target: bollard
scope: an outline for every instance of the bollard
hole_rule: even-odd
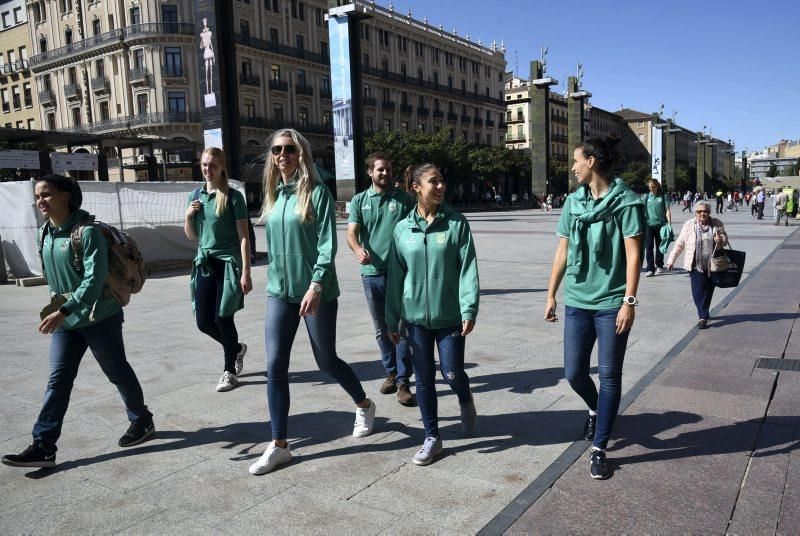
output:
[[[8,281],[8,277],[5,265],[4,255],[3,250],[3,245],[2,236],[0,236],[0,284],[4,284]]]

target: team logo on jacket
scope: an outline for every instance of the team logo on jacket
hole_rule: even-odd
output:
[[[60,245],[60,251],[63,252],[67,252],[69,245],[68,241],[63,241]]]
[[[440,245],[444,245],[446,241],[446,233],[444,232],[438,232],[436,233],[435,234],[435,239],[437,244]]]
[[[393,201],[389,203],[389,210],[390,212],[395,213],[397,210],[397,202],[395,201]]]

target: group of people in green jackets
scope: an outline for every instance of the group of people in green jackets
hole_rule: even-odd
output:
[[[349,211],[348,244],[361,268],[363,285],[386,377],[379,391],[396,394],[401,405],[419,406],[425,433],[424,442],[411,460],[418,465],[429,465],[442,453],[435,382],[437,348],[440,372],[459,400],[461,429],[468,434],[476,430],[477,412],[464,366],[466,337],[474,330],[479,308],[479,273],[474,241],[466,218],[445,204],[446,183],[438,166],[426,162],[409,169],[407,191],[395,186],[390,156],[375,153],[366,161],[371,187],[352,198]],[[567,199],[556,230],[560,238],[553,263],[544,314],[545,321],[556,322],[556,293],[565,281],[564,364],[567,381],[589,406],[583,436],[591,442],[591,477],[601,479],[610,476],[605,450],[620,402],[622,370],[628,335],[634,322],[642,236],[645,232],[645,204],[623,182],[608,175],[618,156],[613,138],[591,138],[575,149],[573,171],[580,186]],[[317,366],[337,381],[355,404],[354,437],[365,437],[373,431],[376,407],[351,367],[336,354],[336,329],[339,289],[335,263],[337,241],[334,199],[317,175],[309,142],[294,129],[280,129],[272,135],[263,177],[264,197],[261,213],[268,245],[267,294],[265,329],[268,405],[272,438],[265,451],[248,470],[258,476],[292,460],[288,436],[290,354],[301,318],[305,322]],[[55,446],[79,359],[89,346],[122,395],[132,424],[119,445],[138,444],[153,435],[155,429],[136,377],[125,359],[121,335],[121,308],[109,309],[107,317],[89,321],[87,315],[102,286],[103,241],[88,233],[83,248],[90,281],[75,275],[64,285],[48,277],[51,291],[78,296],[40,326],[41,333],[53,333],[50,380],[44,408],[34,429],[34,442],[23,454],[3,456],[3,464],[39,467],[54,464]],[[186,236],[199,241],[190,284],[197,327],[223,347],[224,365],[217,391],[235,389],[248,346],[239,340],[233,318],[252,287],[245,197],[228,185],[223,151],[208,148],[200,158],[205,184],[189,196],[183,225]],[[80,208],[79,190],[60,182],[41,181],[37,186],[37,205],[51,222],[44,255],[45,263],[65,263],[56,254],[72,213]],[[599,390],[590,376],[589,358],[596,342],[599,356]],[[93,335],[113,328],[117,342],[113,349]],[[416,379],[416,396],[409,387],[412,370]]]

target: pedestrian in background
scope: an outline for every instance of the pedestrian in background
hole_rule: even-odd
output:
[[[684,268],[689,271],[693,300],[698,313],[698,328],[706,329],[709,318],[709,309],[714,290],[714,286],[711,274],[711,259],[715,249],[723,247],[727,244],[727,234],[721,221],[710,216],[710,204],[704,201],[697,204],[695,208],[696,216],[685,223],[669,255],[666,266],[668,270],[672,270],[676,259],[680,253],[684,251]]]
[[[468,377],[464,369],[465,351],[465,337],[472,332],[478,312],[479,300],[478,265],[472,236],[467,219],[444,204],[445,182],[438,167],[432,164],[422,164],[414,168],[411,185],[417,199],[416,207],[395,228],[390,257],[387,287],[386,320],[392,341],[399,343],[401,330],[405,328],[417,381],[417,398],[425,431],[425,442],[412,459],[416,465],[429,465],[443,450],[438,424],[438,404],[435,384],[436,368],[434,344],[438,350],[441,374],[458,398],[462,431],[472,433],[476,423],[477,415]]]
[[[190,194],[184,221],[184,232],[188,239],[198,241],[197,253],[193,261],[190,289],[197,325],[199,330],[221,344],[224,354],[224,369],[216,387],[217,392],[230,391],[236,387],[248,346],[240,342],[234,320],[235,313],[244,307],[244,297],[252,288],[250,268],[251,256],[248,212],[244,196],[229,185],[223,150],[216,148],[206,148],[201,155],[201,170],[205,179],[203,187]]]
[[[774,198],[774,207],[775,211],[774,218],[775,219],[774,224],[776,226],[780,224],[781,219],[785,219],[785,225],[788,226],[788,215],[786,209],[788,197],[787,193],[780,191]]]
[[[386,377],[379,390],[383,394],[397,393],[397,399],[403,406],[415,406],[416,400],[410,389],[410,378],[413,368],[407,342],[404,336],[396,346],[389,338],[385,316],[388,263],[394,229],[397,223],[404,219],[415,206],[413,198],[404,191],[391,186],[392,174],[392,161],[386,154],[374,153],[366,159],[366,169],[371,181],[370,188],[352,197],[348,222],[348,245],[355,255],[357,261],[361,266],[361,278]]]
[[[604,479],[610,476],[605,452],[620,403],[622,371],[628,337],[635,318],[636,297],[641,264],[640,251],[645,222],[643,202],[627,186],[621,178],[610,178],[611,169],[619,159],[616,147],[618,138],[588,138],[574,150],[572,170],[579,186],[566,200],[556,232],[560,238],[553,263],[544,314],[545,321],[556,322],[556,294],[562,279],[566,278],[565,288],[564,359],[565,376],[573,389],[587,404],[589,411],[584,429],[584,438],[593,441],[590,456],[590,472],[593,479]],[[590,358],[595,341],[598,345],[599,392],[590,375]]]
[[[662,230],[667,225],[671,226],[671,210],[666,201],[666,197],[661,188],[661,184],[651,177],[647,182],[649,191],[645,199],[646,226],[645,231],[645,246],[646,252],[645,259],[646,265],[645,270],[647,278],[663,272],[664,262],[664,255],[661,250]]]
[[[288,374],[291,350],[300,320],[304,318],[317,366],[336,380],[356,404],[356,415],[352,435],[363,438],[372,432],[376,406],[366,395],[352,368],[336,355],[336,329],[339,289],[335,268],[337,243],[334,201],[328,189],[317,176],[309,142],[294,129],[280,129],[275,132],[269,142],[270,149],[263,175],[264,201],[260,218],[265,221],[269,257],[265,335],[267,362],[267,393],[272,439],[263,455],[249,469],[251,474],[260,475],[290,461],[292,457],[287,439],[290,398]]]
[[[32,432],[33,442],[22,453],[2,456],[2,464],[21,467],[51,467],[55,465],[57,446],[75,378],[86,349],[90,349],[105,375],[117,388],[125,405],[130,425],[118,442],[119,447],[130,447],[141,443],[153,435],[155,431],[152,415],[145,404],[143,392],[135,373],[127,361],[122,332],[123,314],[120,302],[103,291],[109,267],[107,239],[97,227],[91,224],[95,217],[81,209],[82,193],[78,182],[64,175],[45,175],[35,184],[34,195],[36,206],[47,220],[39,232],[43,272],[49,287],[52,302],[43,310],[38,332],[51,336],[49,360],[50,371],[43,404]],[[80,265],[76,266],[71,234],[74,228],[81,225],[80,238],[83,250]]]

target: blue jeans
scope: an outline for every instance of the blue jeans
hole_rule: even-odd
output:
[[[222,294],[222,289],[224,282],[225,262],[210,257],[209,261],[213,269],[213,274],[205,276],[198,273],[196,277],[195,290],[195,312],[197,325],[200,331],[209,336],[222,345],[224,352],[224,370],[234,374],[236,357],[241,348],[238,339],[238,333],[234,321],[234,316],[220,317],[219,310]]]
[[[388,336],[385,319],[386,275],[377,275],[373,276],[362,276],[362,281],[370,313],[372,318],[383,365],[387,374],[396,374],[396,385],[408,384],[413,369],[407,341],[405,337],[401,337],[400,343],[396,346],[391,342]]]
[[[464,370],[465,340],[461,335],[462,326],[458,325],[444,329],[429,329],[416,324],[406,323],[408,342],[416,379],[417,400],[424,425],[426,437],[439,437],[438,422],[438,407],[435,380],[434,342],[438,349],[441,373],[445,380],[457,396],[460,404],[467,404],[471,399],[469,379]]]
[[[120,312],[93,325],[87,327],[68,330],[59,329],[53,333],[49,352],[50,372],[43,405],[32,432],[34,442],[40,445],[44,450],[52,452],[57,451],[56,442],[60,436],[63,420],[68,407],[71,391],[82,357],[89,348],[106,376],[117,388],[126,407],[129,420],[133,422],[153,419],[145,404],[142,390],[138,380],[126,357],[122,334],[123,312]]]
[[[585,402],[590,409],[597,412],[597,420],[595,437],[593,445],[602,449],[606,448],[620,403],[622,370],[629,331],[616,335],[616,319],[619,308],[603,310],[590,310],[566,306],[564,330],[564,365],[566,378],[573,389]],[[595,341],[598,341],[598,365],[600,386],[599,393],[590,376],[590,357]]]
[[[301,319],[299,315],[300,303],[292,303],[270,296],[268,300],[265,321],[265,343],[267,358],[267,395],[273,440],[285,440],[287,436],[287,424],[290,404],[288,371],[292,345]],[[366,394],[351,367],[337,356],[335,347],[338,301],[334,300],[319,305],[314,315],[304,317],[311,344],[313,354],[319,369],[333,377],[351,397],[356,404],[366,400]]]
[[[654,272],[656,268],[663,268],[664,264],[664,255],[660,250],[661,240],[660,231],[662,227],[661,225],[654,226],[646,225],[645,241],[646,253],[645,255],[646,265],[645,271],[650,272]]]
[[[707,320],[710,315],[709,309],[712,299],[714,290],[714,286],[712,278],[702,272],[692,269],[690,272],[690,278],[693,300],[698,312],[698,318]]]

